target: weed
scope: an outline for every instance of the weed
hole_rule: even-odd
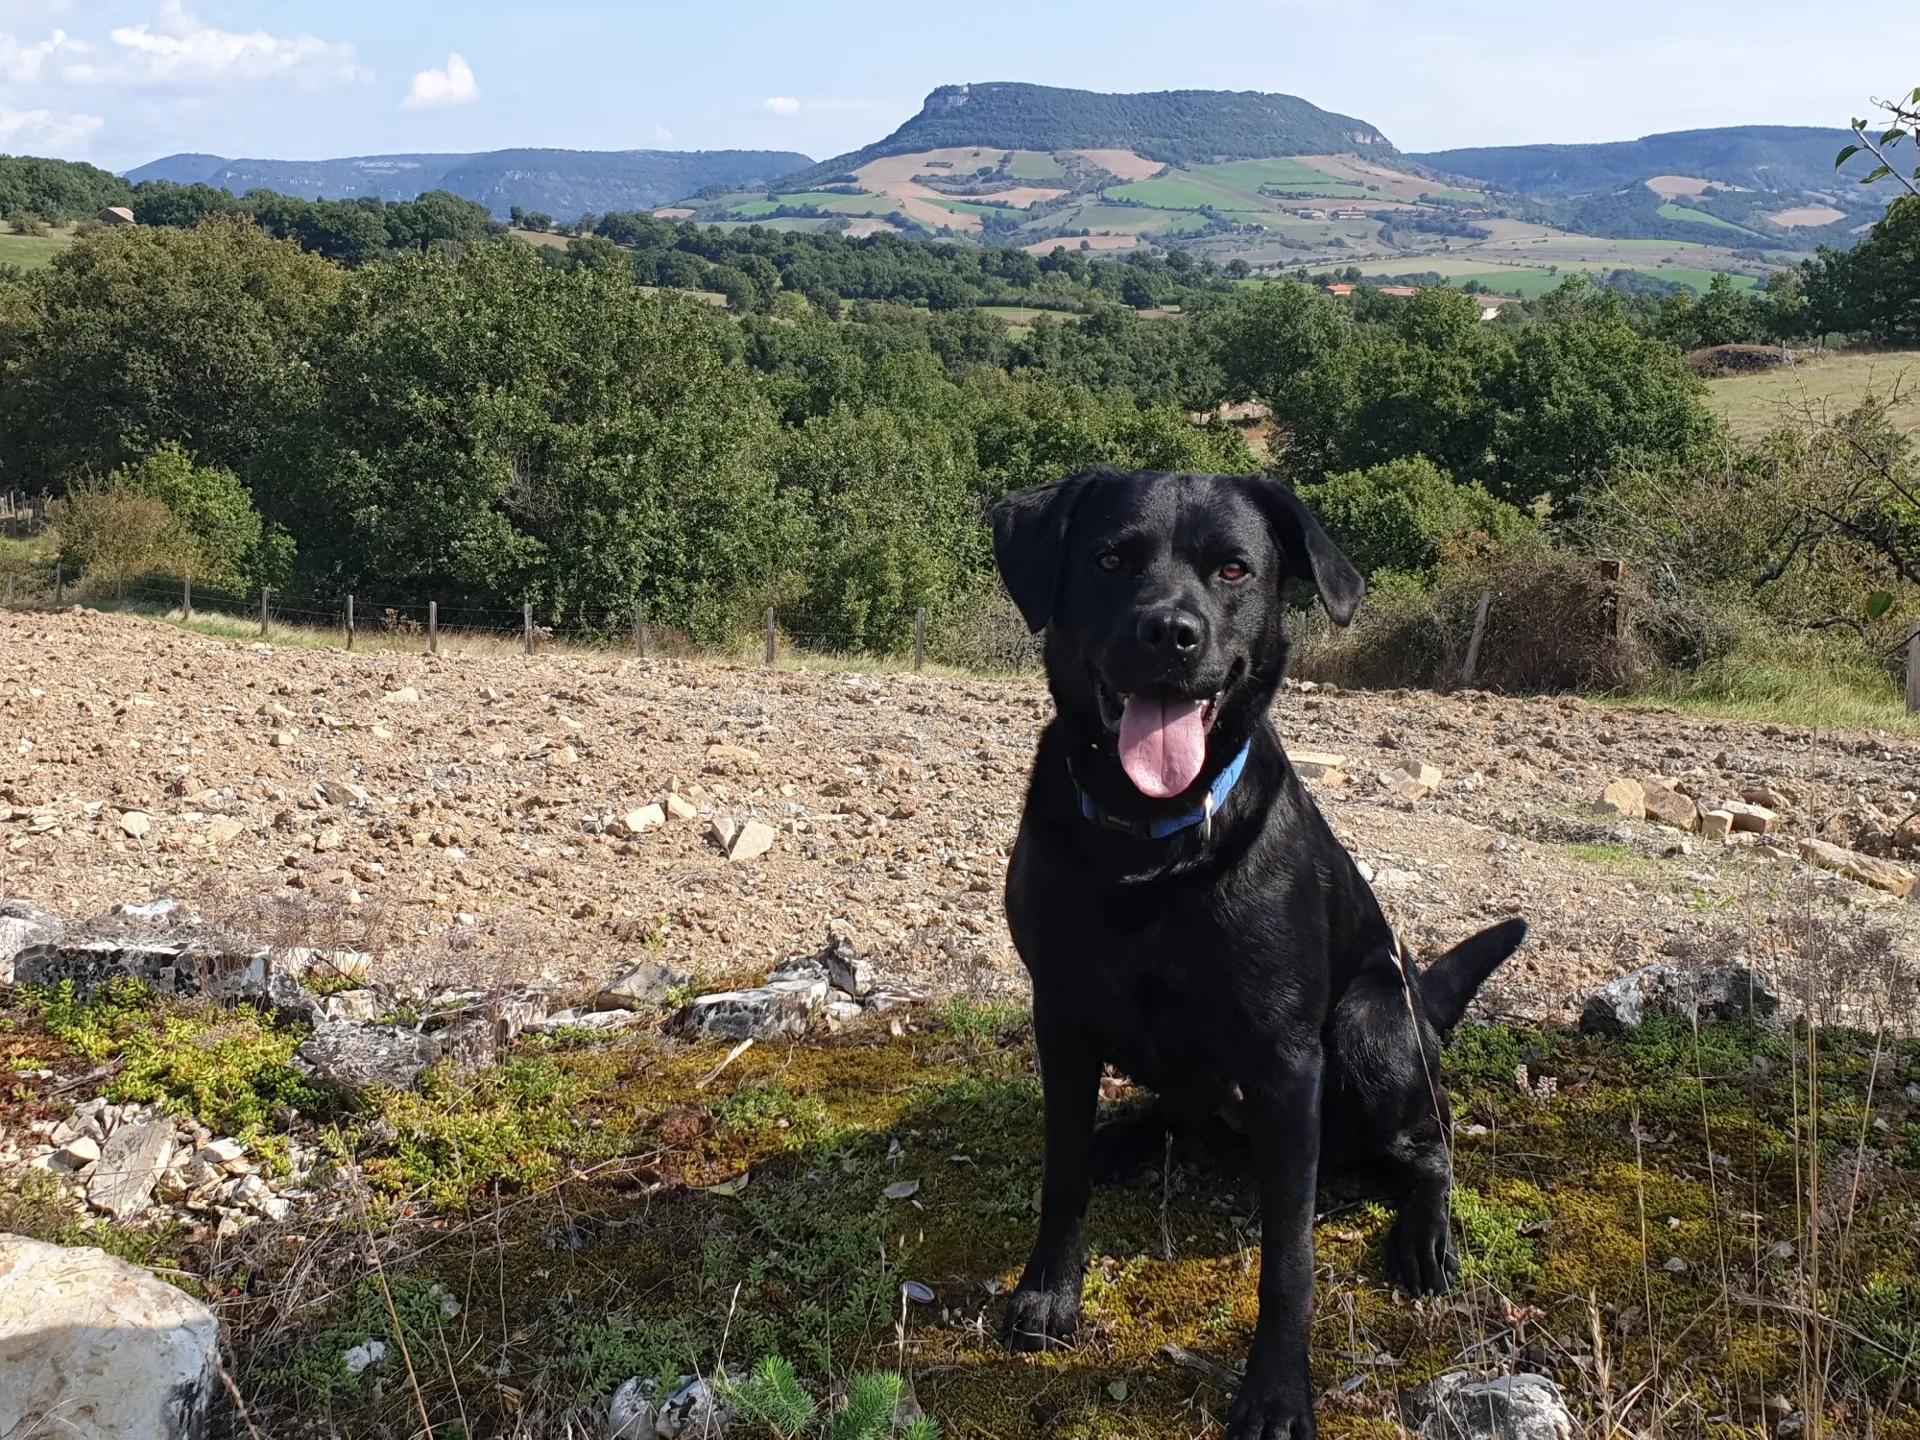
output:
[[[1629,845],[1608,841],[1569,843],[1562,847],[1571,857],[1601,868],[1614,869],[1625,868],[1634,869],[1646,867],[1648,860]]]
[[[626,1311],[598,1317],[579,1316],[571,1307],[556,1306],[546,1328],[553,1338],[546,1368],[580,1400],[607,1396],[630,1376],[649,1377],[664,1387],[674,1381],[691,1358],[704,1348],[698,1335],[681,1315],[641,1319]]]
[[[936,1009],[934,1014],[941,1027],[960,1041],[969,1052],[978,1054],[1001,1043],[1003,1035],[1023,1024],[1028,1019],[1025,1007],[1001,1002],[976,1003],[956,997]]]
[[[803,1388],[791,1363],[776,1355],[761,1359],[745,1380],[722,1385],[720,1394],[729,1408],[745,1419],[768,1426],[780,1440],[795,1440],[814,1422],[820,1406]],[[868,1372],[854,1376],[846,1385],[844,1406],[826,1428],[827,1440],[884,1440],[897,1434],[904,1440],[938,1440],[939,1426],[932,1418],[921,1416],[900,1425],[895,1417],[906,1386],[899,1373]]]

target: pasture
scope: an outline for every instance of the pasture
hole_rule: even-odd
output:
[[[1656,213],[1663,219],[1727,230],[1742,235],[1753,235],[1757,233],[1707,212],[1670,202],[1660,205]]]
[[[19,235],[8,233],[0,234],[0,264],[20,266],[25,269],[35,269],[45,265],[72,245],[74,238],[73,226],[54,227],[44,236]]]
[[[1735,435],[1750,439],[1809,414],[1831,416],[1850,410],[1871,395],[1892,399],[1891,419],[1920,438],[1920,351],[1847,351],[1796,359],[1796,363],[1759,373],[1721,378],[1709,381],[1709,407],[1725,418]]]

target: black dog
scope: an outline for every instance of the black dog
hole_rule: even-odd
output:
[[[1368,887],[1289,766],[1269,714],[1289,654],[1280,593],[1287,580],[1309,581],[1338,623],[1350,623],[1365,590],[1361,578],[1289,489],[1257,478],[1098,469],[1009,496],[993,509],[995,556],[1004,584],[1031,628],[1046,631],[1046,667],[1058,717],[1042,732],[1005,894],[1012,937],[1033,979],[1035,1032],[1044,1084],[1045,1156],[1039,1236],[1002,1328],[1010,1349],[1037,1350],[1075,1334],[1087,1256],[1082,1225],[1095,1172],[1097,1085],[1106,1063],[1154,1090],[1171,1111],[1232,1114],[1247,1135],[1262,1208],[1261,1312],[1228,1430],[1230,1440],[1307,1440],[1315,1433],[1308,1365],[1316,1180],[1344,1172],[1372,1180],[1399,1206],[1386,1249],[1391,1280],[1415,1295],[1444,1291],[1458,1273],[1449,1227],[1449,1113],[1438,1070],[1439,1047],[1487,976],[1523,941],[1525,923],[1514,918],[1473,937],[1415,975]],[[1127,1135],[1100,1137],[1123,1150]]]

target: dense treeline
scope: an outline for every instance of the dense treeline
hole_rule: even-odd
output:
[[[248,561],[258,578],[319,595],[393,593],[504,606],[528,599],[564,623],[618,625],[642,597],[659,621],[715,638],[770,603],[811,633],[847,646],[899,644],[920,605],[944,624],[990,584],[981,506],[1003,492],[1091,462],[1247,471],[1258,467],[1237,429],[1192,421],[1184,407],[1255,395],[1294,436],[1278,467],[1301,483],[1416,455],[1508,504],[1552,504],[1624,462],[1674,462],[1705,442],[1711,428],[1678,353],[1636,333],[1610,297],[1592,291],[1519,327],[1485,327],[1467,298],[1439,290],[1376,317],[1292,283],[1226,293],[1197,288],[1189,319],[1157,322],[1103,300],[1094,265],[881,242],[818,248],[768,234],[659,231],[713,245],[772,300],[733,312],[636,284],[638,258],[675,252],[580,238],[552,264],[533,248],[503,237],[409,251],[350,270],[233,215],[191,228],[139,227],[88,236],[45,270],[8,285],[0,318],[0,463],[11,484],[64,491],[130,475],[164,447],[240,479],[265,523]],[[943,272],[1005,283],[1008,264],[1036,285],[1061,277],[1087,311],[1016,333],[982,310],[865,299],[844,311],[838,286],[899,295]]]
[[[106,207],[130,204],[134,188],[119,176],[85,163],[35,157],[0,155],[0,220],[28,218],[54,222],[96,218]]]

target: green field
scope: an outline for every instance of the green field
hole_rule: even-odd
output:
[[[1050,153],[1035,151],[1016,151],[1004,168],[1004,173],[1011,178],[1030,181],[1061,180],[1065,178],[1065,170]]]
[[[1370,192],[1362,185],[1336,179],[1296,160],[1276,158],[1272,159],[1246,160],[1195,166],[1191,172],[1195,177],[1244,194],[1257,196],[1262,185],[1334,198],[1367,198]]]
[[[1656,213],[1664,219],[1728,230],[1741,235],[1756,235],[1752,231],[1704,211],[1669,202],[1660,206]]]
[[[1820,356],[1755,374],[1722,378],[1709,381],[1709,406],[1726,418],[1734,434],[1751,439],[1812,412],[1816,417],[1842,414],[1871,395],[1893,399],[1892,421],[1920,436],[1920,351],[1852,351]]]
[[[777,202],[762,199],[754,201],[737,204],[728,207],[728,214],[734,217],[744,219],[754,219],[770,215],[781,207]]]
[[[0,233],[0,264],[32,269],[44,266],[73,243],[74,236],[71,227],[60,227],[45,236],[26,236]]]
[[[1174,175],[1108,187],[1102,194],[1110,199],[1172,210],[1195,210],[1205,207],[1217,207],[1223,204],[1244,206],[1246,197],[1240,193],[1201,183],[1187,175]]]

